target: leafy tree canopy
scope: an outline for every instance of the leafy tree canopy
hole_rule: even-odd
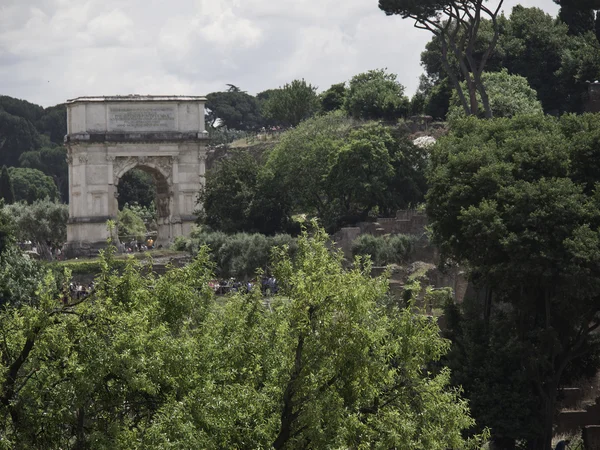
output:
[[[302,121],[311,117],[319,109],[319,100],[316,91],[317,88],[309,84],[304,80],[295,80],[288,84],[286,84],[281,88],[268,93],[268,97],[264,102],[262,106],[262,111],[265,117],[269,120],[280,125],[295,127]]]
[[[119,239],[123,242],[129,243],[132,239],[138,242],[144,242],[146,237],[147,231],[144,221],[141,216],[127,206],[126,206],[118,213],[117,224]]]
[[[370,215],[393,214],[395,210],[419,202],[425,190],[423,170],[425,160],[423,152],[412,145],[404,134],[396,130],[371,124],[361,127],[338,112],[310,119],[285,135],[269,156],[266,167],[272,173],[280,191],[286,192],[290,199],[292,212],[296,214],[307,214],[319,217],[330,231],[344,224],[365,220]]]
[[[67,239],[67,234],[68,206],[57,202],[47,199],[37,200],[31,204],[21,203],[15,203],[6,207],[13,218],[16,225],[16,229],[15,236],[21,241],[30,241],[35,244],[40,254],[47,259],[51,259],[50,247],[53,246],[61,247]]]
[[[24,201],[30,203],[47,198],[53,201],[60,199],[58,190],[52,178],[46,175],[38,169],[10,167],[9,172],[12,182],[16,202]]]
[[[213,277],[205,247],[191,264],[158,278],[130,261],[122,275],[112,270],[112,249],[103,255],[101,272],[92,295],[79,299],[61,298],[60,282],[49,273],[32,297],[36,300],[15,308],[0,308],[0,349],[5,356],[0,373],[0,427],[6,447],[49,448],[218,448],[225,442],[229,447],[289,449],[313,447],[380,448],[476,449],[482,442],[465,440],[462,433],[473,425],[466,402],[448,385],[449,371],[430,369],[448,349],[448,341],[440,338],[438,325],[408,309],[386,306],[387,279],[371,277],[369,262],[350,270],[343,269],[340,254],[328,251],[325,235],[318,231],[314,237],[303,236],[299,241],[297,256],[291,259],[283,250],[276,255],[275,270],[284,292],[266,308],[259,293],[215,302],[207,282]]]
[[[205,185],[200,194],[200,200],[203,206],[199,214],[199,223],[224,232],[257,232],[268,234],[289,230],[291,225],[289,199],[285,192],[276,188],[272,174],[260,164],[252,155],[245,151],[233,152],[231,157],[219,161],[214,169],[208,172]]]
[[[404,86],[397,81],[395,74],[388,73],[383,69],[374,70],[354,76],[349,83],[349,87],[344,104],[345,108],[349,115],[356,119],[371,120],[382,120],[393,121],[407,115],[409,108],[409,103],[408,99],[404,94]]]
[[[399,15],[404,18],[409,18],[415,20],[415,27],[430,31],[440,42],[442,66],[456,91],[466,115],[477,115],[479,109],[478,94],[482,100],[485,117],[492,117],[486,90],[481,80],[481,76],[496,46],[500,33],[498,18],[503,0],[494,1],[430,0],[421,1],[409,0],[379,0],[379,8],[389,15]],[[476,45],[485,17],[491,21],[492,38],[481,55],[476,54]],[[466,90],[460,84],[461,78],[453,71],[452,62],[453,58],[457,61],[462,79],[466,84]]]
[[[227,92],[216,92],[208,94],[206,106],[209,111],[206,118],[214,127],[218,119],[220,126],[224,126],[231,129],[242,130],[253,130],[261,127],[263,121],[258,101],[255,97],[237,89],[230,88]]]
[[[40,147],[41,139],[35,127],[27,119],[12,115],[0,109],[0,164],[10,166],[17,166],[20,156],[23,152],[33,150]]]
[[[31,123],[34,123],[44,115],[44,108],[40,106],[27,101],[7,96],[0,95],[0,109],[11,115],[23,118]]]
[[[347,93],[346,82],[332,85],[329,89],[325,91],[320,94],[321,106],[321,110],[324,112],[329,112],[338,110],[343,108],[345,100]]]
[[[511,75],[505,70],[498,72],[488,72],[483,74],[482,79],[488,93],[490,104],[494,117],[511,117],[522,114],[543,114],[542,104],[537,100],[537,94],[529,85],[526,78],[518,75]],[[458,117],[464,117],[464,109],[461,108],[455,92],[451,100],[452,104],[448,114],[448,119],[454,119]]]
[[[4,204],[10,204],[15,202],[13,187],[9,172],[6,166],[2,166],[0,174],[0,200],[4,200]]]
[[[26,168],[36,169],[51,177],[54,181],[59,191],[61,200],[65,203],[68,199],[69,192],[68,177],[68,169],[66,148],[61,146],[55,146],[51,147],[43,147],[38,150],[25,152],[20,156],[19,161],[21,167]]]
[[[439,141],[432,154],[427,203],[434,240],[448,258],[467,263],[473,277],[490,290],[483,313],[488,319],[493,305],[506,301],[514,310],[515,339],[526,347],[523,363],[532,377],[542,407],[538,413],[543,423],[534,445],[535,449],[549,449],[558,388],[567,365],[586,350],[591,332],[600,325],[599,304],[600,276],[600,210],[595,181],[600,175],[597,169],[595,140],[600,131],[600,123],[595,115],[576,116],[566,115],[560,121],[539,114],[489,121],[471,119],[456,123],[450,135]]]

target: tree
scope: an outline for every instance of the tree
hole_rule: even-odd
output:
[[[264,101],[262,108],[263,113],[266,118],[280,125],[295,127],[302,121],[311,117],[319,109],[319,100],[316,92],[316,88],[309,84],[304,80],[295,80],[269,94],[268,99]]]
[[[460,306],[452,302],[445,303],[444,312],[447,325],[443,335],[452,341],[452,347],[442,362],[452,370],[452,384],[463,387],[465,397],[469,399],[470,409],[478,425],[477,431],[484,425],[491,429],[491,437],[495,444],[493,448],[506,449],[515,449],[517,441],[533,442],[543,431],[543,424],[539,412],[541,408],[540,398],[536,391],[527,368],[523,363],[528,355],[526,344],[516,339],[515,318],[510,308],[505,304],[495,308],[487,322],[483,318],[483,305],[476,298],[466,297]]]
[[[478,448],[479,441],[466,441],[461,434],[473,424],[466,402],[448,384],[449,372],[431,369],[449,347],[433,321],[410,310],[384,304],[388,283],[384,277],[372,278],[368,261],[349,271],[343,268],[341,254],[329,252],[324,234],[319,230],[313,238],[302,236],[297,257],[290,258],[284,249],[277,253],[275,267],[285,295],[271,300],[268,309],[259,291],[216,302],[208,285],[213,275],[205,246],[186,268],[173,268],[160,278],[130,259],[121,274],[114,269],[114,249],[110,247],[101,256],[101,272],[90,295],[72,299],[62,291],[62,280],[49,273],[36,286],[29,301],[0,309],[0,368],[0,428],[5,448],[219,448],[225,443],[234,448],[296,448],[336,446],[342,448],[392,448],[405,446],[438,450],[449,448]]]
[[[466,1],[452,0],[447,1],[429,0],[416,2],[412,0],[379,0],[379,8],[389,15],[399,15],[403,18],[409,18],[415,20],[415,27],[427,30],[434,34],[441,42],[441,62],[458,96],[466,115],[477,115],[479,107],[477,91],[481,97],[486,117],[493,117],[486,91],[481,78],[487,62],[495,47],[499,36],[499,30],[497,18],[504,0],[498,0],[496,7],[488,8],[483,0],[470,0]],[[486,15],[492,21],[493,36],[489,44],[480,58],[476,58],[474,52],[482,21]],[[462,77],[466,84],[468,100],[458,78],[450,66],[450,55],[455,58],[458,63]]]
[[[341,113],[337,112],[307,120],[295,129],[287,132],[269,155],[266,167],[273,177],[276,192],[284,192],[288,199],[292,214],[306,214],[319,218],[327,230],[332,232],[347,224],[352,224],[380,214],[391,215],[398,209],[421,201],[425,190],[424,169],[426,160],[424,152],[413,145],[404,133],[396,129],[370,124],[359,126]]]
[[[333,84],[329,89],[320,94],[321,106],[321,111],[326,112],[330,112],[335,111],[341,109],[344,105],[345,100],[347,93],[346,82],[343,83]]]
[[[595,172],[596,140],[600,132],[600,124],[594,115],[579,117],[566,115],[560,121],[540,115],[483,121],[473,118],[455,124],[451,134],[438,142],[432,154],[427,207],[434,239],[447,259],[466,264],[472,277],[486,292],[482,309],[485,323],[489,323],[493,311],[504,303],[513,310],[514,339],[524,348],[522,362],[533,385],[540,404],[541,430],[532,443],[532,448],[544,450],[550,447],[557,392],[568,364],[588,351],[590,333],[600,326],[600,276],[600,209],[594,185],[600,174]]]
[[[4,202],[6,204],[12,204],[15,200],[13,187],[9,172],[6,166],[4,164],[0,173],[0,197]]]
[[[500,39],[500,45],[504,47],[505,59],[504,65],[510,73],[517,74],[526,77],[530,85],[536,92],[546,112],[568,110],[564,89],[556,75],[561,66],[564,52],[570,47],[567,27],[539,8],[528,8],[518,5],[513,8],[511,13],[505,36]]]
[[[122,176],[119,182],[118,191],[119,195],[118,200],[119,208],[123,209],[126,204],[137,204],[144,207],[150,208],[154,203],[156,196],[156,184],[153,176],[149,173],[141,169],[132,169]]]
[[[346,142],[334,157],[326,179],[329,202],[328,214],[321,217],[327,225],[336,227],[365,220],[370,216],[378,216],[389,217],[399,210],[419,203],[423,200],[426,187],[424,173],[426,159],[424,151],[414,146],[405,135],[379,125],[367,125],[356,130],[352,130],[346,138]]]
[[[9,214],[7,209],[5,206],[4,200],[0,197],[0,257],[6,248],[7,249],[10,245],[14,243],[15,226],[13,218]]]
[[[265,274],[272,274],[272,253],[276,248],[286,246],[292,255],[296,253],[297,247],[296,239],[287,234],[278,234],[270,236],[260,233],[242,233],[228,234],[221,231],[212,232],[206,231],[201,228],[195,228],[191,233],[190,238],[177,240],[175,244],[177,250],[188,251],[195,256],[206,246],[210,249],[210,258],[214,263],[214,273],[220,279],[227,279],[234,278],[241,281],[257,279],[257,270],[261,270]]]
[[[0,109],[11,115],[23,118],[31,123],[35,123],[44,113],[44,109],[40,106],[24,100],[18,99],[8,96],[0,95]]]
[[[265,448],[321,448],[333,445],[342,448],[383,448],[406,447],[440,449],[449,448],[467,448],[473,444],[463,441],[461,431],[472,424],[465,404],[453,390],[446,389],[448,372],[429,373],[425,368],[444,353],[447,343],[440,338],[436,326],[423,316],[415,315],[408,309],[384,308],[381,303],[388,287],[384,278],[372,279],[369,265],[349,271],[342,269],[342,255],[328,251],[325,236],[319,231],[314,237],[301,236],[296,257],[290,258],[283,249],[277,254],[275,274],[282,284],[284,298],[272,299],[272,313],[265,313],[261,296],[239,297],[221,306],[217,303],[206,320],[211,326],[204,344],[206,361],[215,361],[210,380],[204,380],[188,394],[164,408],[144,437],[146,446],[159,448],[180,440],[199,448],[210,448],[214,442],[225,442],[234,447]]]
[[[27,120],[18,116],[14,116],[0,109],[0,164],[11,166],[17,166],[20,156],[23,152],[33,150],[39,147],[40,141],[40,137],[34,126]]]
[[[554,2],[560,5],[560,9],[558,17],[561,21],[568,25],[570,35],[575,35],[583,34],[589,31],[594,31],[595,9],[600,9],[600,3],[596,0],[554,0]]]
[[[42,116],[34,123],[40,134],[47,135],[53,144],[61,145],[63,144],[65,135],[67,134],[67,115],[66,104],[60,104],[52,107],[45,108]]]
[[[404,86],[396,81],[396,74],[386,73],[385,69],[378,69],[359,74],[353,77],[349,83],[349,87],[344,106],[349,115],[356,119],[371,120],[381,120],[394,121],[406,115],[409,109],[409,103],[408,99],[404,94]]]
[[[323,218],[327,213],[329,200],[327,179],[332,162],[343,145],[344,141],[353,125],[353,121],[345,116],[339,111],[307,120],[294,129],[287,132],[269,155],[265,168],[273,174],[273,179],[279,192],[284,192],[290,200],[291,209],[293,214],[304,213]]]
[[[67,205],[57,203],[46,198],[42,200],[36,200],[31,204],[19,203],[15,203],[6,207],[13,218],[16,225],[16,230],[15,235],[21,241],[30,241],[35,244],[40,254],[47,259],[52,259],[50,248],[55,247],[61,248],[67,239],[67,222],[69,215]]]
[[[230,129],[241,130],[254,130],[262,126],[263,120],[257,99],[233,86],[227,92],[216,92],[208,94],[206,106],[208,113],[206,118],[213,127],[219,122],[219,126],[224,126]]]
[[[529,114],[543,114],[542,104],[537,100],[537,94],[529,85],[526,78],[516,75],[510,75],[505,69],[500,72],[483,73],[482,78],[488,94],[490,104],[494,117],[512,117],[516,115]],[[448,114],[448,118],[453,119],[460,117],[464,117],[464,111],[460,106],[457,96],[454,95],[451,100],[452,104]]]
[[[59,191],[61,200],[67,203],[69,193],[67,156],[65,147],[53,146],[51,147],[43,147],[39,150],[25,152],[20,156],[19,161],[21,167],[26,168],[36,169],[51,177],[54,181]]]
[[[580,113],[584,111],[584,102],[587,97],[588,83],[596,81],[600,72],[600,44],[592,32],[589,32],[582,35],[572,37],[567,48],[563,52],[561,60],[561,67],[557,70],[556,75],[558,79],[558,86],[562,89],[564,101],[566,105],[567,110]]]
[[[30,203],[47,198],[54,201],[59,199],[59,193],[57,187],[52,178],[46,175],[39,170],[35,169],[10,167],[9,170],[10,177],[12,181],[14,192],[16,202],[24,201]]]
[[[245,151],[233,152],[230,157],[219,161],[214,169],[208,172],[205,185],[200,194],[200,201],[203,206],[199,214],[199,223],[227,233],[238,232],[258,232],[270,235],[279,232],[284,232],[290,228],[290,210],[289,201],[285,192],[277,189],[273,185],[273,178],[269,172],[261,166],[251,154]]]
[[[130,242],[132,239],[138,242],[144,242],[146,237],[147,231],[145,224],[142,218],[131,209],[129,207],[125,206],[118,214],[117,222],[118,234],[120,240],[124,242]]]

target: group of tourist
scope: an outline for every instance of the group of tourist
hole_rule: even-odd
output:
[[[154,241],[152,238],[148,238],[145,243],[136,241],[137,240],[132,240],[128,243],[121,242],[122,247],[126,253],[142,252],[150,250],[155,248],[154,245]],[[158,248],[162,248],[162,245],[159,245]]]
[[[244,282],[232,278],[225,280],[214,280],[208,283],[211,288],[212,288],[216,295],[225,295],[229,293],[234,293],[238,292],[245,293],[250,293],[259,286],[263,295],[267,296],[277,294],[278,290],[279,290],[276,278],[272,276],[268,277],[264,276],[260,281],[252,280]]]
[[[65,292],[62,299],[64,305],[68,305],[74,300],[80,300],[85,298],[91,294],[94,289],[94,283],[93,281],[87,285],[71,282],[68,288],[68,292]]]

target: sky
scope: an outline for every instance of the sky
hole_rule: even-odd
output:
[[[421,72],[420,54],[431,36],[427,31],[414,29],[412,21],[395,16],[387,17],[379,8],[376,0],[0,0],[0,94],[23,99],[47,107],[81,96],[142,94],[163,95],[202,95],[227,89],[226,84],[233,84],[252,94],[303,78],[321,91],[336,83],[349,80],[353,75],[372,69],[385,68],[396,74],[409,95],[415,92]],[[539,7],[555,16],[558,8],[551,0],[505,0],[503,10],[508,15],[515,4]]]

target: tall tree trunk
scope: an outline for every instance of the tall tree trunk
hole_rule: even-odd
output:
[[[471,111],[471,115],[477,116],[479,107],[478,103],[477,94],[477,87],[474,81],[468,76],[466,80],[467,87],[469,95],[470,105]]]
[[[441,35],[440,38],[442,42],[442,64],[452,84],[456,91],[459,98],[461,104],[467,116],[471,115],[471,110],[469,104],[466,99],[465,95],[458,78],[454,73],[451,68],[448,61],[448,44],[445,36]]]
[[[487,119],[493,118],[493,112],[492,112],[488,94],[483,83],[481,79],[481,75],[480,73],[474,76],[476,85],[481,97],[485,116]]]

